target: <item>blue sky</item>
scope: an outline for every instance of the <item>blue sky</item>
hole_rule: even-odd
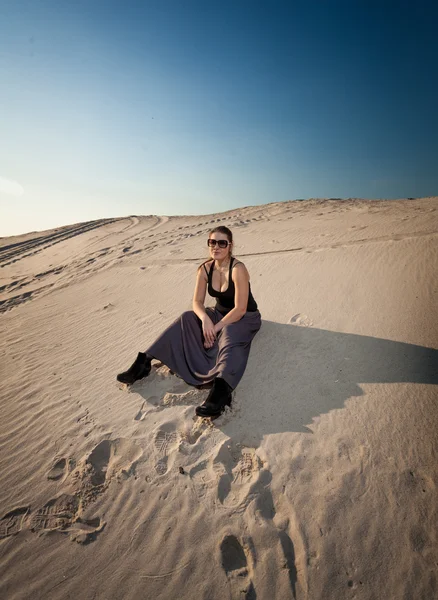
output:
[[[84,1],[0,0],[0,235],[11,235],[80,221],[133,214],[204,214],[240,206],[311,197],[393,198],[438,195],[438,44],[436,3],[393,1],[260,2],[256,0],[119,2]]]

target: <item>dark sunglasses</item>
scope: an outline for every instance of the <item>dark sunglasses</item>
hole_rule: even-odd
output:
[[[222,240],[208,239],[207,243],[209,247],[215,247],[217,244],[219,248],[227,248],[230,243],[230,242],[226,240]]]

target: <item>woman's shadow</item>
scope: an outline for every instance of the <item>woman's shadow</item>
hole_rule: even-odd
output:
[[[235,392],[234,406],[238,406],[238,411],[215,421],[215,425],[233,438],[239,429],[252,436],[251,446],[258,447],[264,435],[285,432],[311,432],[306,426],[312,423],[313,418],[337,408],[343,408],[347,399],[364,395],[360,385],[367,383],[412,383],[438,385],[438,350],[411,344],[355,334],[342,333],[308,327],[281,324],[264,320],[261,329],[252,343],[249,359],[245,373]],[[134,390],[148,401],[148,381],[146,380]]]
[[[317,416],[337,408],[343,408],[346,400],[352,397],[364,395],[360,385],[367,383],[413,383],[438,385],[438,350],[401,342],[354,334],[342,333],[307,327],[281,324],[263,320],[262,328],[254,340],[245,374],[236,392],[241,399],[243,416],[247,421],[247,430],[253,429],[260,435],[283,432],[310,432],[306,426]],[[223,429],[228,429],[229,421]]]

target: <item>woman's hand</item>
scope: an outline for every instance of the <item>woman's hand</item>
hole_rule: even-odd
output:
[[[209,316],[205,315],[202,320],[202,327],[204,338],[204,348],[210,348],[214,345],[216,338],[216,334],[214,325]]]

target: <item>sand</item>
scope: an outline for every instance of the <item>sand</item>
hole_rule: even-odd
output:
[[[427,600],[438,597],[438,467],[438,197],[403,200],[307,200],[248,207],[206,216],[134,216],[90,222],[0,240],[1,291],[0,516],[0,597],[7,599],[200,599]],[[232,410],[213,422],[194,418],[194,408],[209,391],[192,388],[155,361],[150,376],[127,389],[114,379],[178,314],[190,308],[197,265],[207,256],[206,240],[209,229],[219,224],[230,226],[235,236],[235,255],[247,265],[264,324],[254,340],[246,373],[234,393]]]

